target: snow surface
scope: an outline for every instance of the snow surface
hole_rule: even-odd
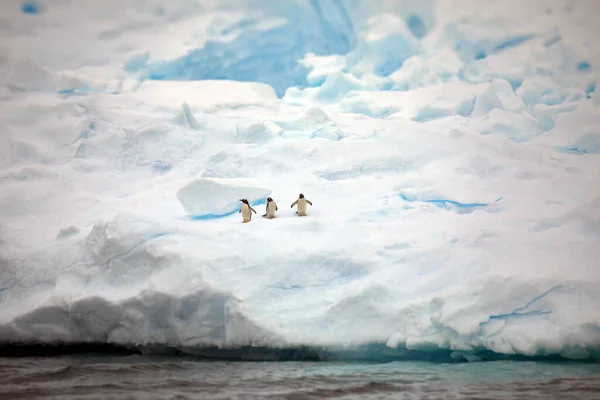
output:
[[[600,99],[596,91],[600,53],[597,5],[593,0],[542,0],[486,2],[472,0],[384,1],[225,0],[29,1],[2,1],[0,9],[0,342],[103,342],[131,346],[167,346],[194,353],[206,348],[233,349],[239,347],[356,349],[363,345],[381,345],[392,351],[450,352],[456,359],[478,360],[484,350],[509,355],[600,358]],[[262,215],[266,196],[272,196],[280,208],[275,218],[241,223],[238,198],[246,197]],[[301,192],[314,203],[300,219],[289,206]]]

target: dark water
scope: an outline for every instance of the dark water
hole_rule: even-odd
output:
[[[17,399],[57,398],[64,399],[313,399],[334,398],[357,399],[600,399],[600,364],[503,361],[475,363],[442,364],[408,361],[384,363],[314,362],[238,362],[204,361],[191,358],[128,356],[80,356],[44,358],[0,358],[0,399]]]

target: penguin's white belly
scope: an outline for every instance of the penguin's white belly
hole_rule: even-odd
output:
[[[304,199],[300,199],[298,202],[298,213],[306,213],[307,205],[306,200]]]
[[[277,209],[276,202],[272,201],[268,203],[267,208],[267,214],[269,217],[273,217],[276,211],[276,207]]]
[[[244,204],[242,207],[242,216],[243,220],[250,220],[250,214],[251,212],[248,206]]]

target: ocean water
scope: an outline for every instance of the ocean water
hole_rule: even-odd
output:
[[[190,357],[152,357],[136,355],[120,356],[93,355],[50,357],[0,358],[0,399],[33,399],[49,398],[72,399],[313,399],[332,398],[357,399],[597,399],[600,392],[600,363],[518,361],[500,361],[476,363],[437,363],[413,361],[378,363],[352,362],[258,362],[208,361]]]
[[[128,347],[145,346],[168,347],[186,355],[216,347],[226,352],[245,347],[276,349],[365,347],[402,355],[404,349],[477,361],[484,354],[600,359],[600,245],[600,96],[596,90],[600,52],[597,1],[545,0],[486,2],[471,0],[342,1],[208,0],[134,0],[128,1],[4,0],[0,6],[0,347],[17,343],[32,345],[93,343]],[[246,197],[258,212],[249,224],[242,224],[238,199]],[[311,201],[307,217],[298,218],[292,205],[301,192]],[[267,195],[279,205],[276,220],[261,218]]]

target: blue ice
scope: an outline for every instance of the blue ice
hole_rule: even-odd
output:
[[[433,204],[440,208],[451,210],[453,209],[460,213],[470,213],[478,209],[486,207],[490,205],[490,203],[485,203],[475,202],[465,203],[449,199],[440,198],[438,199],[426,199],[418,200],[414,197],[402,193],[399,195],[402,200],[409,202],[415,202],[419,201]],[[495,201],[496,202],[502,200],[502,196]]]
[[[265,30],[254,25],[254,20],[243,20],[225,29],[225,32],[240,31],[239,35],[232,42],[209,41],[202,48],[192,50],[176,59],[155,62],[147,65],[146,78],[152,80],[230,80],[265,83],[271,85],[278,96],[282,97],[288,87],[304,88],[308,86],[307,77],[310,69],[297,63],[308,51],[318,55],[345,54],[353,48],[355,40],[351,21],[347,14],[344,3],[340,1],[321,2],[313,0],[308,8],[290,1],[265,12],[289,18],[285,23]],[[134,69],[146,62],[140,58],[131,60],[125,68]]]

